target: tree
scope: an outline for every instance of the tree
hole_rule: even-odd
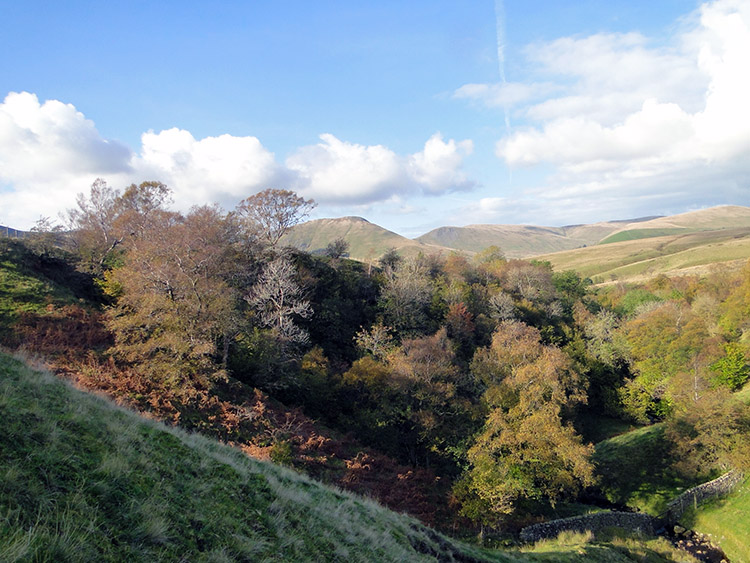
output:
[[[750,377],[750,367],[745,356],[744,352],[737,343],[729,343],[724,346],[725,354],[710,366],[710,370],[715,374],[713,379],[715,384],[727,387],[733,391],[738,389],[744,385]]]
[[[309,340],[309,334],[294,321],[298,318],[308,318],[312,313],[310,302],[302,298],[302,290],[295,279],[296,271],[293,263],[286,256],[280,256],[265,265],[258,281],[251,289],[246,299],[258,313],[261,325],[270,329],[284,350],[290,351],[293,347],[306,344]]]
[[[136,244],[128,248],[122,265],[114,269],[107,279],[109,288],[117,293],[118,303],[108,314],[108,326],[115,335],[115,352],[119,357],[147,369],[148,373],[177,389],[188,390],[194,385],[207,386],[216,378],[224,376],[228,342],[238,331],[242,321],[237,312],[238,294],[225,281],[232,264],[227,258],[229,250],[227,224],[217,207],[193,208],[185,218],[178,214],[165,212],[154,215]]]
[[[98,177],[93,183],[88,196],[80,192],[77,197],[77,208],[67,210],[67,216],[72,238],[78,253],[84,261],[85,268],[97,274],[101,274],[106,260],[123,241],[125,235],[116,229],[115,220],[119,214],[120,198],[120,192],[107,185],[106,181]]]
[[[426,268],[420,257],[398,260],[395,268],[388,267],[385,272],[386,280],[381,294],[380,301],[387,323],[398,331],[406,335],[423,334],[426,330],[429,319],[428,311],[433,295],[433,287]]]
[[[478,352],[472,365],[472,371],[487,387],[483,400],[490,410],[483,428],[468,451],[469,468],[455,489],[463,505],[462,513],[486,524],[496,523],[516,509],[523,499],[546,500],[553,504],[559,499],[573,494],[593,481],[593,467],[589,459],[594,448],[583,444],[580,437],[565,419],[575,405],[585,402],[585,383],[572,362],[559,348],[542,345],[539,331],[522,323],[505,321],[499,326],[491,346]]]
[[[131,185],[122,193],[108,186],[105,180],[97,179],[92,185],[88,196],[81,193],[77,198],[77,208],[68,210],[67,214],[73,240],[86,268],[96,274],[101,275],[117,249],[122,247],[125,242],[144,235],[150,227],[156,214],[165,212],[166,205],[170,202],[171,192],[167,186],[159,182],[149,181]]]
[[[312,199],[306,200],[290,190],[267,189],[239,202],[236,210],[240,217],[246,221],[248,228],[255,231],[258,237],[274,248],[283,235],[292,227],[308,216],[316,204]]]
[[[349,250],[350,244],[344,239],[340,237],[327,245],[325,252],[326,256],[327,256],[334,260],[338,260],[340,258],[349,256]]]
[[[381,267],[387,270],[392,270],[396,268],[398,264],[402,261],[402,257],[398,251],[395,247],[390,247],[379,259],[379,263]]]
[[[49,217],[40,217],[32,227],[29,237],[29,246],[39,255],[43,257],[49,257],[56,247],[60,246],[62,242],[62,227],[53,224]]]

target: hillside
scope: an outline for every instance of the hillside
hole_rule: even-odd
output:
[[[471,225],[464,227],[442,227],[429,232],[415,239],[424,243],[448,247],[453,249],[476,252],[493,245],[500,247],[508,258],[522,258],[544,253],[548,253],[577,248],[598,243],[601,239],[620,229],[622,225],[618,222],[603,222],[589,225],[579,225],[563,227],[545,227],[526,225]]]
[[[296,226],[282,239],[285,244],[311,252],[321,252],[334,240],[341,238],[350,243],[350,257],[362,261],[375,260],[392,247],[406,254],[460,251],[472,254],[493,245],[500,247],[508,258],[540,257],[567,270],[567,263],[579,262],[589,275],[631,275],[630,270],[623,272],[608,271],[643,260],[661,256],[664,244],[670,245],[669,240],[655,240],[694,233],[714,233],[701,235],[696,238],[682,238],[678,247],[682,252],[689,243],[699,247],[735,237],[740,232],[733,229],[750,229],[750,208],[737,206],[720,206],[666,217],[649,217],[558,227],[526,225],[471,225],[463,227],[447,226],[435,229],[413,240],[401,236],[358,217],[313,220]],[[632,270],[638,275],[648,270],[659,272],[666,266],[667,271],[708,264],[712,261],[700,251],[677,265],[647,264],[644,271],[637,267]],[[730,250],[721,249],[719,262],[750,257],[743,247]],[[634,246],[597,252],[586,250],[591,247],[629,241],[640,241]],[[554,258],[549,255],[574,251]],[[610,253],[615,259],[609,268]],[[579,249],[584,253],[577,258]]]
[[[568,251],[538,256],[538,259],[549,261],[555,270],[576,270],[581,276],[590,277],[596,284],[619,280],[637,281],[661,274],[704,273],[719,266],[726,268],[738,267],[750,257],[750,227],[742,227],[692,232],[629,240]]]
[[[451,250],[409,239],[374,224],[360,217],[344,217],[342,218],[313,220],[297,225],[281,239],[283,244],[313,253],[321,252],[332,242],[338,239],[342,239],[349,243],[349,257],[356,260],[368,262],[377,259],[390,249],[394,248],[404,255],[416,254],[420,251],[429,254],[440,252],[449,252]]]
[[[77,390],[48,374],[30,369],[18,360],[0,352],[0,409],[3,419],[0,466],[0,560],[5,561],[319,561],[631,561],[634,554],[647,555],[650,561],[676,561],[675,553],[662,539],[641,543],[619,539],[615,545],[573,537],[561,542],[546,542],[527,553],[484,550],[451,540],[409,518],[389,511],[368,500],[321,485],[297,473],[246,457],[241,452],[207,439],[145,420],[100,398]]]

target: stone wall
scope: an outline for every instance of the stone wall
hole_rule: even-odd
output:
[[[674,524],[687,508],[697,505],[706,500],[731,492],[743,479],[743,475],[735,471],[731,471],[718,478],[690,489],[668,503],[666,511],[660,519],[647,514],[626,512],[603,512],[555,520],[526,527],[521,530],[520,537],[522,541],[533,542],[544,539],[557,537],[560,532],[567,531],[585,532],[589,530],[595,533],[609,527],[619,527],[630,531],[654,535],[665,523]]]
[[[706,500],[731,492],[743,479],[743,475],[736,471],[732,470],[716,479],[702,484],[686,491],[668,503],[664,519],[671,524],[675,523],[689,507],[695,507]]]
[[[527,542],[534,542],[542,539],[555,538],[563,531],[573,531],[584,532],[589,530],[595,533],[606,528],[617,527],[636,532],[652,535],[660,528],[660,521],[649,514],[625,512],[612,512],[608,511],[550,521],[529,526],[522,529],[520,535],[521,540]]]

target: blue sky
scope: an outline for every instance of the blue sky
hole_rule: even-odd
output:
[[[522,223],[558,225],[679,212],[719,204],[750,205],[750,0],[563,2],[543,1],[219,2],[0,2],[0,223],[27,229],[41,216],[55,217],[99,176],[118,188],[152,178],[166,182],[174,191],[176,208],[216,201],[229,210],[241,199],[267,187],[290,188],[320,203],[313,217],[358,215],[409,237],[438,226],[480,223]]]

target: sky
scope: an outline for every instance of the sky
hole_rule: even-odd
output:
[[[718,205],[750,205],[750,0],[648,0],[576,0],[409,0],[352,1],[240,0],[90,1],[0,0],[0,224],[27,230],[43,216],[56,221],[98,177],[117,189],[148,180],[162,181],[172,189],[175,210],[216,202],[229,211],[242,199],[267,188],[289,189],[318,202],[311,219],[357,215],[410,238],[442,225],[527,224],[557,226],[678,213]]]

